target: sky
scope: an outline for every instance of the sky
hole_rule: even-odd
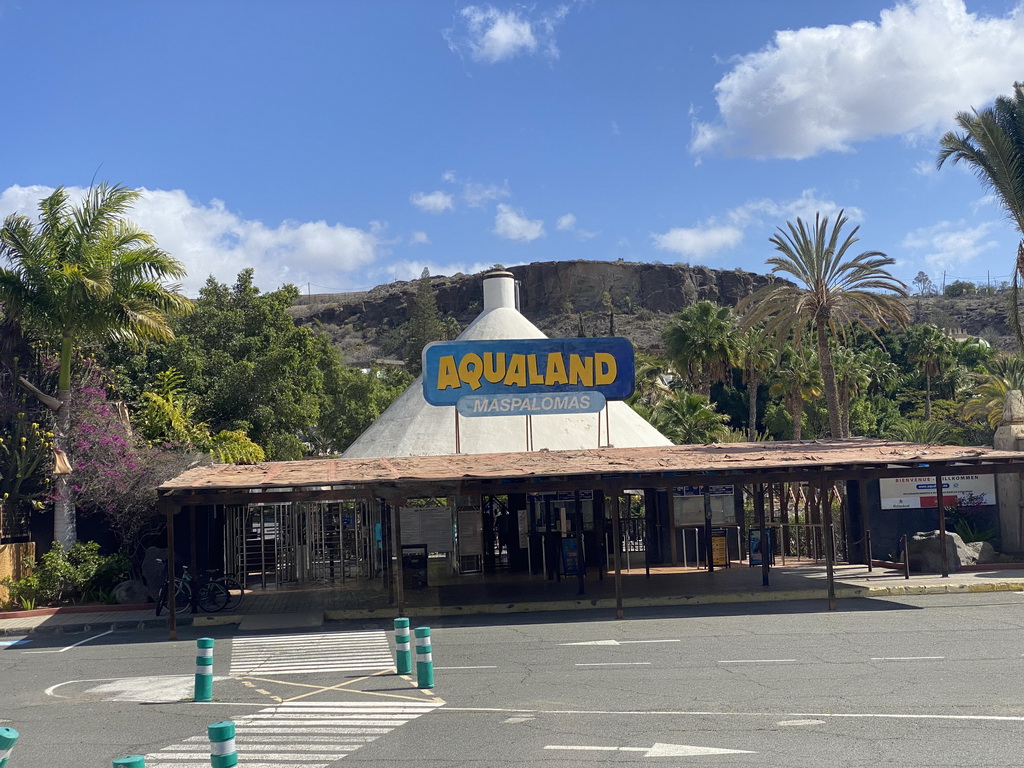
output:
[[[939,141],[959,111],[985,107],[1024,77],[1024,4],[1003,0],[828,0],[573,0],[519,4],[421,0],[273,1],[141,3],[134,0],[0,0],[0,68],[7,73],[0,137],[0,217],[16,211],[34,217],[38,201],[60,184],[76,195],[100,180],[142,190],[130,217],[186,267],[182,290],[193,297],[210,275],[227,284],[249,266],[264,291],[292,282],[306,294],[357,291],[398,279],[477,272],[492,266],[578,259],[689,264],[766,273],[772,235],[789,221],[844,212],[861,237],[856,250],[882,251],[896,260],[891,272],[908,283],[922,270],[939,286],[957,279],[997,283],[1010,278],[1019,238],[991,193],[964,166],[935,167]]]

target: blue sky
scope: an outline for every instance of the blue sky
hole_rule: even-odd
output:
[[[934,279],[1008,280],[1019,239],[998,206],[965,168],[934,168],[938,140],[958,110],[985,106],[1024,77],[1024,6],[1005,0],[919,0],[912,2],[765,0],[637,0],[475,4],[435,0],[149,3],[0,0],[0,65],[8,74],[4,114],[0,124],[0,213],[29,212],[56,184],[79,190],[96,178],[145,190],[132,216],[190,270],[183,287],[192,296],[210,273],[226,283],[249,265],[265,290],[290,282],[315,292],[349,291],[419,275],[477,271],[495,264],[581,259],[700,264],[765,272],[771,234],[788,220],[845,210],[860,230],[862,250],[883,250],[898,261],[893,273],[908,282],[922,269]]]

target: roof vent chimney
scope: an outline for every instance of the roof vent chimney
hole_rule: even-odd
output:
[[[513,273],[506,271],[494,271],[484,275],[483,280],[483,311],[487,312],[499,308],[517,308],[516,293],[516,286]]]

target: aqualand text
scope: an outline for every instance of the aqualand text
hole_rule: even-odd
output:
[[[543,386],[568,385],[583,387],[606,386],[615,382],[618,374],[616,358],[611,353],[598,352],[591,355],[568,354],[568,365],[560,351],[544,354],[466,353],[457,361],[455,355],[441,355],[438,360],[436,390],[458,389],[465,385],[474,391],[482,387],[482,380],[492,384],[523,388],[533,385]],[[546,357],[543,367],[539,360]]]

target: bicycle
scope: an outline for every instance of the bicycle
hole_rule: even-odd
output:
[[[221,610],[232,610],[238,607],[241,603],[244,597],[245,591],[244,587],[231,574],[225,574],[213,580],[223,585],[227,591],[228,596],[228,600]]]
[[[175,612],[180,614],[184,612],[189,608],[190,598],[190,592],[187,587],[180,579],[175,578]],[[167,563],[163,560],[157,558],[157,562],[163,565],[163,576],[160,588],[158,592],[156,603],[156,616],[160,615],[164,606],[168,604],[168,576]]]
[[[217,612],[226,607],[232,601],[232,596],[227,586],[219,580],[204,579],[200,580],[193,578],[188,566],[182,566],[182,577],[174,579],[175,587],[175,612],[180,614],[190,610],[192,606],[193,596],[198,607],[207,612]],[[163,607],[167,602],[167,580],[166,575],[157,598],[156,615],[159,616]]]

